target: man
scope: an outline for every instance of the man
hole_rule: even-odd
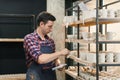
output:
[[[47,34],[52,31],[52,29],[54,22],[56,19],[53,15],[47,12],[41,12],[37,17],[36,19],[37,27],[33,33],[27,34],[24,38],[24,47],[26,55],[26,63],[28,68],[27,71],[26,76],[26,80],[56,80],[56,76],[55,71],[52,71],[52,68],[60,64],[58,57],[60,56],[64,56],[69,54],[69,50],[68,49],[64,49],[58,52],[55,52],[55,46],[54,42]]]

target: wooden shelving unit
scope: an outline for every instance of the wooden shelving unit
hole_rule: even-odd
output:
[[[24,40],[25,39],[15,38],[10,38],[12,39],[6,38],[0,38],[0,42],[23,42]]]
[[[80,43],[84,44],[85,42],[85,44],[88,43],[95,43],[95,41],[93,40],[88,40],[78,39],[80,40],[76,39],[65,39],[65,42],[69,42]]]
[[[78,47],[79,47],[79,42],[81,44],[88,44],[95,43],[97,47],[96,48],[96,63],[92,63],[88,61],[82,60],[79,58],[80,50],[79,52],[79,48],[77,50],[78,52],[77,53],[78,55],[76,56],[69,56],[69,58],[75,61],[76,63],[77,61],[77,66],[79,66],[79,64],[84,64],[82,65],[94,67],[96,68],[96,76],[95,74],[96,80],[99,80],[100,74],[99,76],[99,72],[98,68],[99,69],[98,67],[103,66],[120,66],[120,62],[116,62],[108,63],[110,62],[100,63],[98,61],[98,55],[99,51],[98,47],[99,49],[98,45],[101,44],[108,44],[108,43],[112,44],[110,43],[115,44],[120,44],[120,40],[99,40],[97,35],[96,40],[87,40],[79,39],[79,37],[76,38],[78,39],[65,39],[65,43],[66,42],[70,43],[68,42],[78,43],[78,45],[77,43]],[[78,17],[78,21],[72,22],[67,25],[70,27],[77,27],[78,35],[79,33],[79,27],[87,27],[96,26],[96,33],[98,33],[98,28],[99,26],[97,25],[102,24],[108,24],[119,23],[120,21],[120,17],[108,18],[100,18],[97,16],[95,17],[94,17],[87,19],[83,20],[79,20],[79,19]],[[78,67],[78,72],[77,70],[75,74],[75,72],[68,71],[70,70],[65,70],[65,73],[69,75],[75,79],[77,80],[81,80],[83,79],[79,79],[76,77],[80,77],[79,69]],[[97,4],[97,1],[96,2]],[[78,9],[79,11],[79,8]]]
[[[26,78],[26,74],[3,74],[5,75],[0,75],[0,80],[25,80]]]
[[[74,71],[73,73],[73,71],[65,70],[65,74],[66,73],[75,79],[77,79],[77,72]]]
[[[95,63],[92,63],[88,61],[82,60],[81,59],[74,56],[71,56],[68,58],[72,59],[77,62],[84,65],[89,66],[95,66]]]
[[[92,26],[96,24],[96,18],[88,18],[90,19],[86,19],[83,21],[80,20],[75,22],[69,23],[69,26],[74,27],[76,27],[78,24],[82,27],[87,27]],[[118,17],[114,17],[116,18],[99,18],[99,24],[109,24],[116,23],[120,22],[120,18]]]
[[[97,41],[95,40],[89,40],[77,39],[65,39],[65,42],[71,42],[84,44],[89,43],[87,44],[91,43],[95,43]],[[120,40],[111,40],[113,41],[109,40],[100,40],[99,43],[120,43]]]

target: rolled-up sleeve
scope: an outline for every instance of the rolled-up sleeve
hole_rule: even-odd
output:
[[[31,56],[33,60],[37,62],[38,60],[39,55],[43,54],[40,52],[40,44],[36,41],[38,40],[34,40],[36,39],[30,37],[26,37],[24,40],[24,47],[26,52],[26,56],[27,55]]]

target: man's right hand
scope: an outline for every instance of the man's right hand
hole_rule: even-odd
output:
[[[66,48],[60,51],[61,55],[61,56],[65,56],[69,54],[71,52]]]

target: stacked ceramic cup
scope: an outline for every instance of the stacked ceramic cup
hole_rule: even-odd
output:
[[[116,10],[115,14],[116,12],[116,17],[120,17],[120,9]]]
[[[115,11],[111,9],[100,9],[99,12],[99,17],[104,18],[114,18],[115,16]]]
[[[114,53],[114,61],[116,62],[120,62],[120,52],[116,52],[118,53]]]
[[[106,55],[106,59],[105,57],[106,61],[107,62],[113,62],[114,60],[114,56],[113,52],[108,52]]]

